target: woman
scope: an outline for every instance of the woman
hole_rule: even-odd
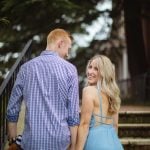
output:
[[[78,134],[77,145],[76,149],[79,150],[123,150],[123,148],[119,139],[117,135],[118,125],[118,113],[120,106],[119,88],[118,87],[115,80],[115,70],[114,66],[111,62],[110,59],[105,56],[101,55],[97,55],[95,56],[89,60],[86,71],[88,84],[83,90],[82,101],[81,114],[81,118],[80,125],[78,129]]]

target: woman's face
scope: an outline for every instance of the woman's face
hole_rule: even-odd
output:
[[[87,69],[87,76],[88,84],[91,85],[96,85],[99,79],[99,75],[98,70],[96,63],[96,62],[94,59],[89,65]]]

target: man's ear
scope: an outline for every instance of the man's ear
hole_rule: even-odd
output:
[[[58,43],[58,48],[61,48],[63,44],[63,40],[59,40]]]

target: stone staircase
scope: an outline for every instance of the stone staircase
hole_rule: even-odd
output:
[[[119,129],[118,133],[119,137],[120,138],[125,150],[150,150],[150,110],[146,110],[148,111],[121,111],[119,114]]]

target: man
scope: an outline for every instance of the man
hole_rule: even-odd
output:
[[[17,135],[16,131],[18,118],[21,104],[23,98],[26,107],[25,118],[25,125],[22,137],[21,146],[22,150],[65,150],[69,147],[70,150],[74,150],[76,141],[77,129],[79,122],[79,102],[78,79],[77,70],[74,66],[64,59],[68,54],[68,52],[71,47],[71,39],[69,34],[65,30],[61,29],[55,29],[50,32],[47,38],[47,45],[46,50],[41,53],[41,55],[31,60],[23,65],[22,66],[17,76],[17,78],[11,94],[7,109],[8,131],[9,138],[10,144]]]

